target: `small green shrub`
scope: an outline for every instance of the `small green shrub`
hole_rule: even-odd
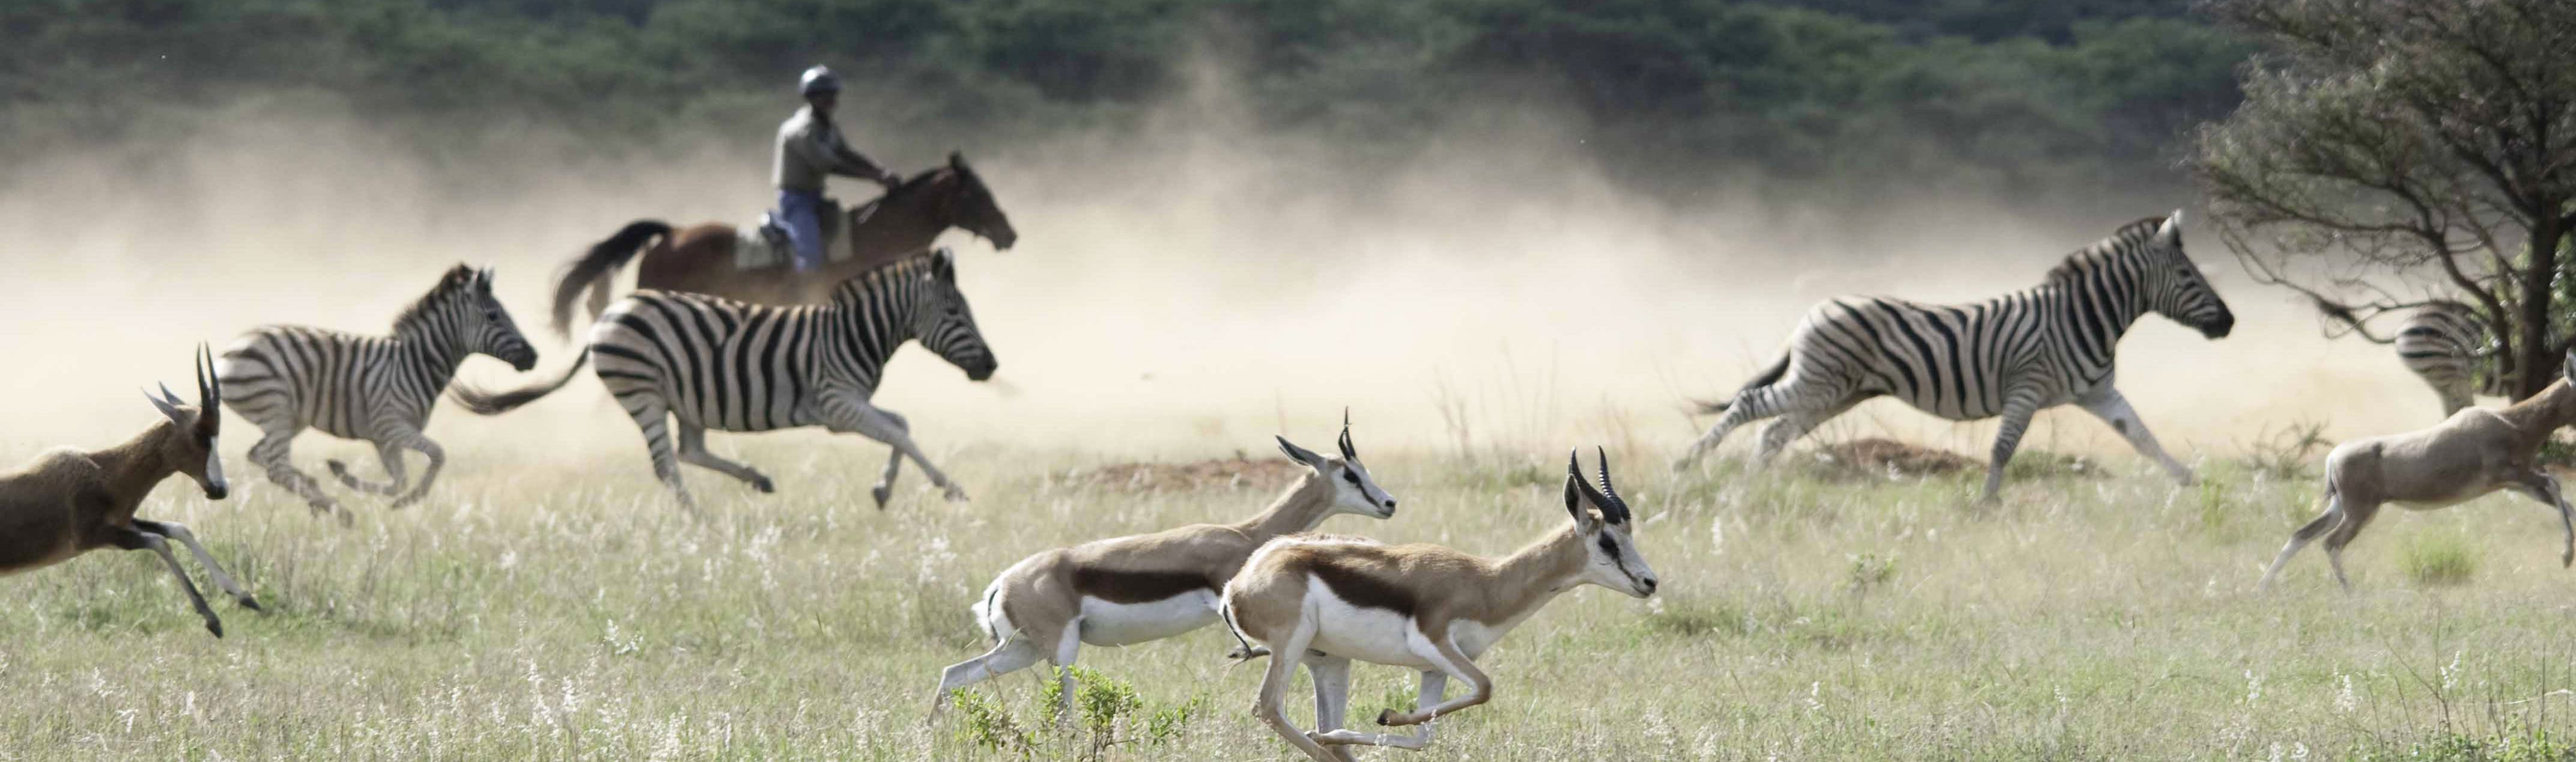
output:
[[[2422,586],[2451,586],[2465,583],[2475,574],[2478,563],[2475,549],[2463,538],[2455,534],[2444,533],[2419,537],[2408,544],[2402,562],[2409,579]]]

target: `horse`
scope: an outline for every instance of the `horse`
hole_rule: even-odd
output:
[[[573,302],[588,288],[590,316],[597,318],[610,300],[611,279],[627,261],[642,253],[636,288],[709,294],[739,301],[784,306],[827,303],[837,283],[925,251],[939,234],[953,227],[978,235],[1005,252],[1016,242],[1016,233],[985,184],[958,152],[950,153],[947,165],[913,176],[875,200],[846,212],[842,228],[855,253],[848,259],[828,263],[811,273],[796,273],[785,263],[746,271],[734,265],[738,234],[735,225],[711,222],[679,231],[659,220],[634,221],[566,265],[556,281],[551,322],[558,335],[568,336]]]

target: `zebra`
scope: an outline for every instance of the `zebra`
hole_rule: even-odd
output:
[[[2034,288],[1971,304],[1935,305],[1881,297],[1840,297],[1815,305],[1792,334],[1785,354],[1729,400],[1700,404],[1701,412],[1724,414],[1673,466],[1685,471],[1737,427],[1754,420],[1781,416],[1763,430],[1754,461],[1764,463],[1791,441],[1864,400],[1890,394],[1927,413],[1958,421],[2002,417],[1981,499],[1996,501],[2003,471],[2036,411],[2073,402],[2100,418],[2185,486],[2192,482],[2191,470],[2168,456],[2114,385],[2116,341],[2145,312],[2161,313],[2215,340],[2229,335],[2234,315],[2182,250],[2180,210],[2166,217],[2144,219],[2119,228],[2112,236],[2071,254]]]
[[[264,432],[249,454],[271,480],[302,496],[316,516],[337,510],[343,524],[353,518],[321,490],[316,480],[294,468],[288,459],[291,440],[305,428],[317,428],[336,437],[372,441],[390,481],[377,485],[357,479],[340,459],[328,460],[329,472],[351,490],[398,497],[390,506],[400,508],[419,501],[435,480],[445,463],[444,449],[421,433],[431,411],[463,360],[476,353],[489,355],[524,373],[536,364],[537,354],[492,291],[493,271],[459,264],[448,270],[434,287],[396,317],[391,336],[371,336],[303,326],[272,325],[255,328],[223,352],[217,370],[224,402]],[[406,493],[405,449],[426,455],[429,462],[418,483]]]
[[[2412,312],[2400,325],[2392,341],[2400,362],[2432,388],[2440,398],[2445,418],[2474,404],[2475,396],[2510,397],[2512,391],[2496,361],[2488,328],[2467,305],[2448,301],[2435,301]]]
[[[943,247],[842,281],[826,304],[789,307],[750,304],[694,293],[639,290],[616,302],[591,327],[584,352],[562,378],[496,394],[461,385],[452,393],[470,410],[486,416],[505,412],[559,389],[595,354],[597,377],[635,422],[646,440],[656,475],[692,514],[696,503],[682,483],[678,463],[686,462],[733,476],[762,493],[773,492],[773,480],[749,466],[722,458],[705,449],[706,430],[750,432],[819,425],[837,433],[855,433],[891,445],[892,452],[871,495],[882,509],[905,457],[913,460],[950,501],[965,501],[966,493],[928,460],[911,438],[905,417],[870,402],[887,360],[897,347],[913,338],[978,381],[988,380],[998,366],[957,286],[953,252]],[[676,417],[677,450],[670,441]]]

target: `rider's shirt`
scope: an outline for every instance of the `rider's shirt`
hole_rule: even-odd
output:
[[[824,188],[826,176],[832,174],[873,179],[885,172],[880,165],[852,149],[829,121],[818,117],[809,105],[800,109],[780,126],[777,136],[773,167],[773,182],[779,189],[820,193]]]

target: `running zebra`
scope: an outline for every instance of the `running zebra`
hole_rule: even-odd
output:
[[[1763,430],[1754,461],[1765,462],[1791,441],[1864,400],[1890,394],[1925,412],[1960,422],[2002,416],[1982,499],[1995,501],[2003,472],[2034,413],[2042,409],[2075,402],[2106,422],[2185,485],[2193,479],[2189,469],[2166,454],[2114,385],[2116,343],[2133,322],[2147,311],[2163,314],[2216,340],[2229,334],[2234,316],[2183,251],[2180,210],[2167,217],[2130,223],[2106,239],[2070,255],[2037,287],[1969,305],[1934,305],[1880,297],[1842,297],[1815,306],[1792,334],[1786,354],[1728,401],[1702,404],[1703,412],[1724,414],[1674,466],[1686,470],[1737,427],[1754,420],[1781,416]]]
[[[438,398],[465,357],[479,353],[500,359],[523,373],[536,365],[537,354],[492,292],[492,271],[459,264],[446,272],[439,283],[395,319],[391,336],[368,336],[304,326],[266,326],[254,329],[223,353],[218,369],[224,403],[262,429],[263,438],[250,449],[250,458],[273,480],[300,495],[317,515],[337,510],[344,524],[353,518],[321,490],[316,480],[292,467],[288,455],[292,438],[309,426],[339,437],[373,442],[390,480],[382,485],[360,481],[341,460],[328,460],[329,471],[351,490],[398,497],[391,506],[399,509],[420,499],[443,468],[444,450],[421,432]],[[422,452],[429,460],[419,482],[406,494],[403,450]]]
[[[2475,395],[2511,397],[2511,389],[2496,364],[2487,329],[2468,306],[2454,302],[2437,301],[2414,311],[2400,326],[2393,340],[2399,358],[2408,370],[2423,379],[2440,397],[2445,418],[2473,404]]]
[[[561,388],[594,353],[598,359],[596,375],[640,427],[657,475],[692,513],[696,504],[682,484],[677,464],[683,461],[730,475],[765,493],[773,491],[771,479],[748,466],[721,458],[705,449],[706,430],[759,431],[818,425],[837,433],[855,433],[890,445],[893,450],[872,495],[882,509],[904,459],[909,456],[952,501],[967,495],[927,459],[911,438],[904,416],[870,403],[888,357],[912,338],[979,381],[990,378],[997,366],[956,283],[953,255],[944,247],[855,277],[837,286],[828,304],[793,307],[754,305],[694,293],[639,290],[611,306],[591,328],[586,349],[561,379],[496,394],[461,386],[452,393],[471,411],[487,415],[503,413]],[[677,415],[677,454],[668,424]]]

